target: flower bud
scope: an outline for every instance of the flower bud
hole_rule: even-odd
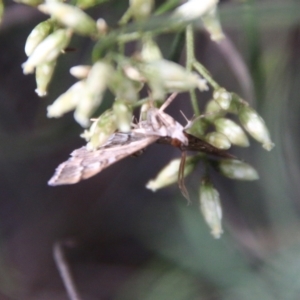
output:
[[[27,56],[30,56],[38,45],[50,34],[53,29],[54,25],[53,20],[49,19],[47,20],[42,22],[37,25],[31,32],[27,38],[25,45],[25,52]]]
[[[218,2],[218,0],[200,0],[202,1],[196,0],[190,0],[178,7],[175,11],[173,15],[176,18],[178,18],[183,21],[191,21],[198,18],[202,16],[211,10],[214,9]]]
[[[245,163],[238,160],[228,159],[223,159],[218,162],[216,166],[218,171],[223,175],[231,179],[238,180],[243,180],[250,181],[259,179],[259,176],[257,172],[253,167],[248,164]]]
[[[75,66],[71,68],[70,69],[70,74],[76,78],[79,79],[85,79],[88,75],[91,68],[91,66],[87,65],[77,65],[79,66]]]
[[[220,201],[220,197],[218,191],[213,187],[212,183],[205,178],[201,183],[199,193],[200,205],[200,209],[203,215],[206,222],[211,229],[211,233],[215,238],[219,238],[223,232],[221,221],[222,219],[222,209]]]
[[[221,133],[227,137],[231,144],[232,144],[243,147],[248,147],[249,145],[249,141],[245,133],[241,127],[231,120],[226,118],[219,118],[214,121],[214,122],[217,132]]]
[[[162,54],[158,46],[153,40],[152,38],[147,36],[144,40],[143,43],[141,54],[141,57],[143,61],[148,62],[162,59]]]
[[[46,2],[46,3],[38,6],[38,9],[44,13],[51,15],[51,17],[57,21],[61,24],[71,29],[77,33],[81,35],[87,36],[96,35],[97,31],[96,23],[93,19],[80,9],[72,5],[62,3],[58,2]]]
[[[154,1],[152,0],[130,0],[130,8],[133,18],[138,21],[142,21],[148,18],[150,15],[152,11],[154,5]]]
[[[223,39],[224,38],[224,34],[222,30],[219,18],[217,11],[217,7],[216,6],[201,17],[204,25],[206,29],[210,34],[211,40],[215,41],[219,41]]]
[[[83,81],[79,81],[69,88],[66,92],[61,95],[55,100],[53,104],[47,107],[47,115],[49,118],[53,117],[57,118],[62,116],[64,114],[76,108],[77,105],[81,98],[81,96],[85,87],[85,82]]]
[[[231,113],[236,115],[245,104],[245,102],[247,106],[248,104],[248,103],[240,98],[241,97],[232,92],[231,95],[231,100],[229,108],[227,110],[228,113]]]
[[[208,89],[206,81],[197,74],[188,71],[180,65],[170,61],[162,59],[163,60],[159,60],[153,61],[140,65],[140,70],[142,74],[147,79],[152,90],[154,99],[160,99],[164,98],[164,94],[170,92],[177,92],[188,91],[198,87],[202,91]]]
[[[71,37],[71,33],[69,30],[59,29],[48,36],[37,46],[26,62],[22,64],[23,69],[23,73],[26,74],[33,73],[36,66],[42,64],[47,63],[53,61],[58,57],[61,52],[69,43]]]
[[[123,70],[127,77],[132,80],[140,82],[144,82],[146,81],[145,77],[141,75],[140,71],[136,68],[128,64],[123,66]]]
[[[102,35],[103,35],[107,34],[108,30],[108,26],[106,22],[103,18],[99,18],[98,20],[97,18],[96,25],[97,29],[99,34]]]
[[[174,159],[161,170],[158,174],[155,179],[151,180],[147,183],[146,187],[154,192],[157,190],[165,187],[175,183],[178,181],[178,173],[181,160],[182,159]],[[188,175],[194,170],[195,166],[195,161],[194,157],[187,157],[186,160],[184,168],[184,178]]]
[[[205,137],[205,140],[212,145],[217,148],[222,150],[226,150],[230,148],[231,146],[231,144],[229,140],[224,134],[217,132],[210,132],[212,133],[208,133]]]
[[[104,92],[105,92],[107,85],[112,75],[113,71],[112,67],[108,64],[100,61],[94,64],[91,69],[86,80],[86,83],[84,91],[74,113],[74,118],[80,125],[84,127],[88,126],[90,122],[90,118],[98,106],[101,104]]]
[[[146,121],[148,117],[148,113],[149,109],[151,109],[153,107],[149,101],[146,102],[141,106],[140,111],[140,121]]]
[[[113,75],[114,71],[111,65],[105,62],[99,61],[95,63],[94,63],[89,72],[86,82],[90,93],[95,94],[102,94],[105,90],[109,81],[110,81]]]
[[[103,2],[108,1],[106,0],[76,0],[76,6],[80,8],[80,9],[84,9],[84,10],[92,7],[96,5],[98,5]]]
[[[43,3],[44,0],[14,0],[15,2],[20,3],[27,5],[36,7],[37,6],[42,3]]]
[[[88,142],[87,145],[87,149],[90,150],[95,150],[106,143],[109,138],[114,132],[117,128],[116,123],[116,118],[113,111],[110,109],[106,111],[97,119],[97,120],[93,122],[89,130],[85,130],[85,131],[81,136],[85,138]]]
[[[52,78],[55,68],[56,64],[56,60],[54,61],[38,65],[36,68],[36,78],[37,88],[35,91],[38,95],[38,96],[42,97],[47,95],[47,92],[48,86]]]
[[[204,118],[212,122],[214,120],[222,116],[226,113],[221,107],[215,100],[212,99],[208,101],[206,105]]]
[[[213,99],[219,104],[222,109],[227,110],[230,106],[230,105],[232,98],[231,93],[230,93],[223,88],[221,88],[217,90],[213,93]]]
[[[139,82],[135,82],[129,79],[125,76],[123,72],[115,72],[112,77],[108,84],[109,87],[115,95],[117,100],[118,99],[122,99],[122,101],[131,104],[135,103],[138,99],[139,96],[138,93],[142,86]]]
[[[115,102],[113,106],[113,111],[116,117],[116,121],[117,127],[121,132],[130,132],[131,128],[132,118],[132,110],[128,105],[123,102],[119,100],[120,101],[115,101]]]
[[[274,147],[274,145],[271,140],[269,132],[267,128],[263,119],[258,115],[256,111],[248,106],[244,105],[240,110],[238,115],[241,123],[248,133],[255,139],[259,142],[262,143],[263,148],[264,148],[269,151]]]

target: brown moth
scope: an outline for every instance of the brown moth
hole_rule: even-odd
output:
[[[174,92],[159,109],[153,107],[148,110],[146,120],[143,120],[136,124],[130,133],[125,133],[117,132],[111,135],[107,142],[98,149],[94,151],[90,151],[84,146],[72,152],[70,158],[58,166],[53,176],[47,183],[52,186],[68,184],[73,184],[93,176],[114,163],[126,157],[134,154],[145,148],[154,142],[171,145],[179,148],[182,152],[182,157],[178,174],[178,184],[181,191],[185,198],[190,199],[184,183],[184,170],[186,155],[186,151],[200,151],[215,156],[229,158],[233,158],[233,156],[184,131],[184,127],[168,114],[164,113],[164,109],[172,102],[176,95]]]
[[[159,109],[153,107],[148,110],[146,120],[141,121],[132,129],[130,133],[125,133],[117,132],[111,135],[107,142],[98,149],[94,151],[88,151],[85,146],[73,151],[70,158],[58,166],[53,176],[47,183],[53,186],[58,185],[73,184],[93,176],[114,163],[145,148],[159,139],[159,137],[167,137],[174,138],[184,145],[188,145],[188,140],[183,131],[183,127],[169,115],[162,111],[172,102],[176,95],[174,92]]]

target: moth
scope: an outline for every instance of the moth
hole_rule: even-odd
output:
[[[107,142],[98,149],[94,151],[88,151],[85,146],[73,151],[69,159],[58,166],[53,176],[47,183],[53,186],[58,185],[73,184],[93,176],[114,163],[143,149],[155,142],[161,137],[169,137],[177,140],[184,145],[188,145],[188,140],[183,131],[183,127],[169,115],[164,113],[164,109],[172,102],[177,93],[171,95],[159,109],[152,107],[148,110],[146,120],[142,120],[132,129],[130,133],[125,133],[117,132],[111,135]]]
[[[189,199],[188,193],[184,184],[184,167],[186,156],[186,151],[200,151],[220,157],[233,158],[230,154],[218,149],[206,142],[184,131],[184,127],[168,114],[164,112],[165,108],[172,102],[176,95],[174,92],[159,109],[152,107],[148,110],[146,120],[140,120],[129,133],[125,133],[117,132],[111,135],[107,142],[98,149],[94,151],[89,151],[85,146],[73,151],[70,158],[58,166],[48,184],[52,186],[70,184],[74,184],[82,180],[90,178],[116,162],[126,157],[134,154],[154,143],[168,144],[179,148],[182,152],[182,157],[178,177],[179,188],[184,196]]]

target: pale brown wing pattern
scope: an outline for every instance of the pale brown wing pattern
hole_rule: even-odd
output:
[[[53,176],[48,182],[48,184],[53,186],[57,185],[74,184],[82,180],[92,177],[107,167],[120,160],[142,149],[155,142],[159,138],[155,136],[148,136],[133,134],[115,133],[109,140],[108,142],[96,151],[89,151],[84,147],[75,150],[71,153],[71,157],[69,159],[58,166]]]

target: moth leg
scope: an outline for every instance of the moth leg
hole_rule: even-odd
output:
[[[167,108],[166,107],[170,105],[170,104],[175,98],[178,94],[179,93],[176,92],[172,93],[169,97],[163,104],[159,109],[159,111],[163,111]]]
[[[186,158],[186,151],[182,151],[182,154],[179,168],[178,175],[178,185],[181,192],[183,196],[187,199],[188,203],[188,205],[192,203],[191,202],[188,191],[187,190],[184,181],[184,173]]]
[[[62,280],[70,300],[82,300],[76,287],[70,268],[65,255],[65,246],[67,246],[68,242],[69,241],[56,241],[53,246],[53,257]]]

